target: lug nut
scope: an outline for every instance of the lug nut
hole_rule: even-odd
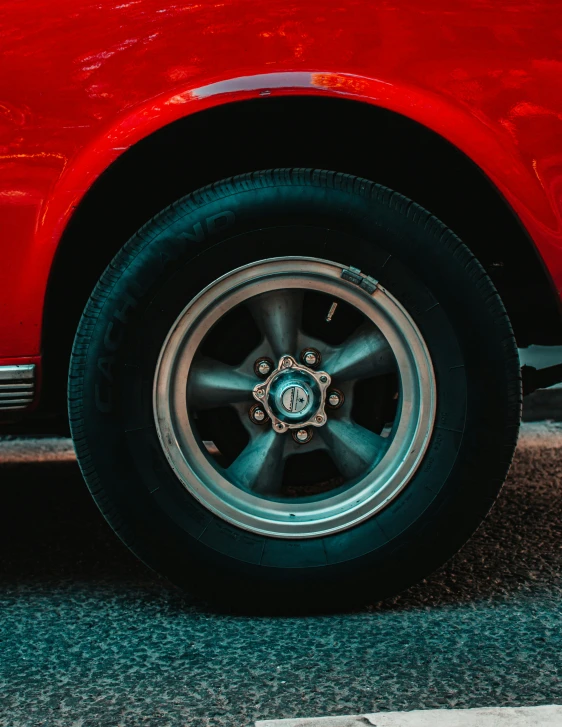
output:
[[[266,413],[260,406],[256,404],[256,405],[252,406],[250,410],[249,414],[251,421],[257,424],[261,424],[268,418]]]
[[[268,358],[260,358],[255,362],[254,367],[255,374],[261,377],[266,377],[270,374],[273,369],[273,361]]]
[[[311,348],[305,349],[301,352],[301,360],[304,365],[314,368],[320,364],[321,358],[321,354],[316,349]]]
[[[302,428],[300,429],[292,430],[292,434],[293,438],[296,442],[300,444],[304,444],[308,442],[312,439],[313,433],[311,429]]]
[[[327,397],[327,402],[329,407],[333,409],[337,409],[337,408],[341,407],[344,402],[344,396],[342,392],[338,390],[330,390]]]

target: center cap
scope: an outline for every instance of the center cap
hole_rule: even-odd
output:
[[[309,395],[305,389],[301,386],[296,384],[287,387],[282,391],[281,398],[282,407],[289,413],[299,413],[306,407],[309,401]]]
[[[326,415],[324,409],[327,389],[332,379],[325,371],[316,371],[298,363],[295,358],[288,354],[281,357],[278,366],[263,383],[256,385],[253,390],[253,396],[265,410],[276,433],[281,433],[289,429],[301,428],[310,425],[317,427],[323,426],[326,422]]]

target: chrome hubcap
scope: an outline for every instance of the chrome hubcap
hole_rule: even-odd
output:
[[[298,363],[291,355],[285,355],[280,359],[278,368],[274,371],[265,383],[256,385],[253,391],[253,395],[256,400],[262,402],[271,420],[274,431],[280,435],[289,429],[300,428],[308,425],[323,426],[326,422],[326,415],[324,409],[326,398],[326,391],[331,381],[330,375],[323,371],[318,372]]]
[[[429,352],[413,320],[391,293],[357,270],[324,260],[298,257],[264,260],[232,271],[203,290],[180,314],[162,347],[154,380],[153,401],[156,428],[162,447],[176,476],[187,491],[213,513],[242,529],[281,538],[309,538],[338,532],[365,520],[384,507],[406,487],[421,462],[433,430],[435,413],[435,380]],[[249,327],[256,330],[256,340],[247,337]]]

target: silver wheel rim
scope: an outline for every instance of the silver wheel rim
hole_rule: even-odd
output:
[[[184,488],[215,515],[243,529],[277,538],[308,538],[331,534],[350,528],[382,509],[405,488],[422,461],[433,430],[436,404],[435,379],[429,352],[414,321],[395,298],[373,280],[332,262],[313,258],[293,257],[268,259],[236,269],[208,286],[183,309],[164,342],[157,365],[153,390],[153,404],[157,433],[168,461]],[[328,373],[334,386],[346,391],[345,404],[333,412],[326,409],[325,421],[307,447],[329,451],[345,481],[332,491],[314,497],[284,498],[279,493],[279,477],[287,458],[299,452],[300,445],[287,432],[277,433],[269,423],[258,427],[245,415],[256,400],[253,391],[260,382],[253,369],[254,361],[268,351],[275,362],[287,355],[297,360],[300,351],[309,347],[322,351],[322,369]],[[248,307],[263,335],[263,343],[234,368],[200,355],[199,349],[206,335],[225,314],[242,303]],[[340,346],[330,346],[300,331],[302,296],[305,290],[318,291],[352,306],[366,319]],[[351,419],[354,382],[390,372],[395,367],[400,389],[398,412],[391,431],[384,437],[361,426]],[[226,405],[237,408],[249,437],[249,443],[229,467],[220,467],[197,432],[196,411]]]

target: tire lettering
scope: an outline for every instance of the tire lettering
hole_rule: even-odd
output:
[[[97,367],[103,374],[107,380],[112,384],[114,379],[113,375],[112,368],[114,360],[114,355],[109,357],[100,357],[97,363]]]
[[[113,340],[112,336],[112,332],[114,328],[114,324],[111,320],[108,324],[104,337],[104,344],[106,348],[110,351],[116,351],[119,347],[122,341],[123,335],[120,329]]]
[[[136,307],[138,302],[136,298],[127,291],[120,298],[113,312],[113,320],[109,321],[106,328],[103,341],[106,350],[113,353],[118,349],[123,340],[124,331],[123,324],[128,323],[130,311]],[[114,379],[113,368],[116,356],[99,356],[96,364],[97,368],[104,377],[95,384],[95,403],[97,410],[103,413],[111,413],[113,405],[112,386]]]
[[[128,319],[128,312],[130,308],[134,308],[137,304],[137,300],[129,294],[125,292],[124,299],[124,303],[121,309],[114,312],[114,317],[123,323],[126,323]]]
[[[206,219],[207,230],[210,235],[216,234],[233,225],[236,217],[232,211],[225,211]]]
[[[110,413],[112,409],[112,394],[111,389],[108,385],[105,390],[105,396],[102,395],[101,387],[97,383],[95,386],[95,400],[96,408],[102,413]]]
[[[113,312],[113,320],[108,322],[103,341],[107,352],[116,352],[122,343],[124,334],[123,325],[128,322],[131,310],[135,308],[139,301],[127,292],[122,295],[120,302]],[[113,368],[115,356],[101,356],[97,361],[97,368],[103,376],[103,380],[95,385],[95,405],[99,412],[106,413],[111,412],[113,403],[112,394],[112,385],[114,381]],[[234,224],[236,218],[232,211],[226,210],[205,219],[206,235],[202,222],[196,222],[190,232],[184,231],[181,236],[183,239],[199,243],[204,241],[206,236],[217,234],[230,227]],[[163,269],[170,260],[163,250],[160,254],[160,261]],[[146,288],[150,284],[147,280]]]
[[[183,237],[189,240],[196,242],[201,242],[204,240],[205,236],[203,228],[200,222],[197,222],[193,227],[194,234],[186,232],[183,233]]]

